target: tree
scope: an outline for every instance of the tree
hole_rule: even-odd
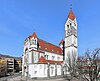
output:
[[[99,81],[97,80],[100,75],[99,72],[100,74],[100,48],[98,48],[92,51],[87,50],[84,57],[83,58],[79,58],[79,60],[77,62],[77,68],[79,75],[79,76],[81,80],[82,81],[82,80],[85,81]]]

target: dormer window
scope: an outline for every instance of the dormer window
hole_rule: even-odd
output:
[[[60,57],[57,57],[58,62],[60,59]]]
[[[44,55],[44,58],[48,60],[49,55],[48,57],[48,55]]]

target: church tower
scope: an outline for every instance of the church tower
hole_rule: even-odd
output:
[[[68,62],[70,58],[71,61],[73,58],[77,58],[78,53],[77,52],[77,23],[76,18],[72,10],[72,8],[70,8],[70,11],[67,19],[65,25],[65,40],[64,38],[65,44],[65,57],[64,58],[65,62]]]

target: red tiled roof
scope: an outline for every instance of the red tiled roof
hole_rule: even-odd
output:
[[[44,52],[40,50],[36,50],[32,49],[32,51],[35,51],[40,53],[44,53]]]
[[[38,63],[43,64],[47,63],[54,64],[62,64],[63,62],[64,61],[60,61],[48,60],[44,60],[46,59],[42,56],[41,56],[38,62]]]
[[[32,35],[34,38],[37,38],[35,31]]]
[[[73,20],[75,19],[75,16],[71,8],[68,16],[68,18],[69,18]]]
[[[64,40],[62,39],[59,44],[59,45],[64,43]]]
[[[35,32],[30,36],[28,37],[31,39],[33,37],[38,39],[39,49],[39,50],[51,52],[63,55],[62,49],[58,46],[52,44],[40,39],[37,37]]]
[[[64,61],[59,61],[47,60],[47,62],[49,62],[51,64],[56,64],[54,63],[58,64],[62,64],[63,62]]]
[[[34,37],[35,38],[37,38],[35,31],[31,36],[29,36],[30,39]]]
[[[47,62],[43,56],[42,55],[39,59],[38,63],[42,63],[40,64],[44,63],[48,63]]]
[[[62,49],[60,47],[47,42],[40,39],[38,39],[38,43],[40,47],[39,49],[51,52],[63,55]]]

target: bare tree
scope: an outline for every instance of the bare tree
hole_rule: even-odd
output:
[[[86,52],[86,56],[85,54],[84,58],[80,58],[77,63],[77,68],[79,75],[79,76],[81,80],[82,81],[99,81],[98,78],[100,75],[100,49],[98,48],[92,51],[87,50]]]

